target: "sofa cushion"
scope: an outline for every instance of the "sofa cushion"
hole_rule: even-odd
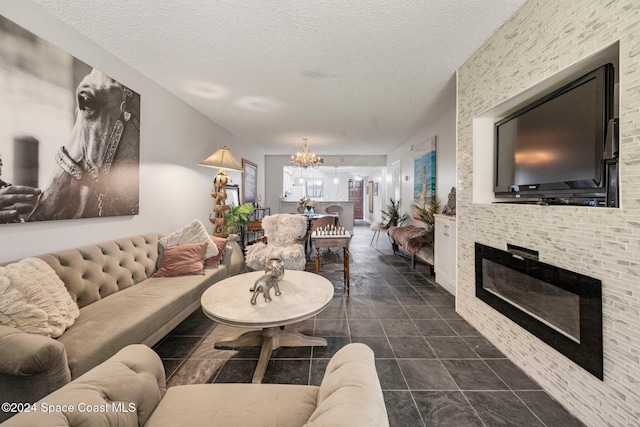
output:
[[[107,296],[134,285],[150,277],[156,271],[158,255],[158,235],[150,233],[69,249],[59,251],[37,257],[48,263],[65,284],[67,289],[80,308],[97,301]]]
[[[160,239],[159,243],[165,248],[182,244],[191,243],[196,243],[205,242],[207,245],[207,249],[205,254],[205,258],[209,258],[218,254],[218,247],[214,244],[204,226],[199,220],[195,220],[170,234]]]
[[[226,268],[205,268],[205,275],[173,277],[151,278],[132,287],[123,290],[82,308],[76,323],[57,339],[63,343],[67,351],[72,378],[76,378],[91,368],[106,360],[120,349],[130,344],[142,343],[165,325],[168,321],[191,305],[194,301],[198,302],[204,290],[227,275]]]
[[[261,384],[194,384],[170,387],[144,427],[187,426],[193,427],[204,426],[246,427],[254,425],[288,427],[299,427],[305,424],[316,407],[318,387],[301,385]]]
[[[204,258],[207,244],[204,241],[199,243],[181,244],[164,248],[159,269],[152,277],[169,277],[194,274],[200,275],[204,274]]]

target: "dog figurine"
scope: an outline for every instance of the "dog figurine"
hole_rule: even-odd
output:
[[[284,261],[281,256],[280,258],[270,259],[265,270],[265,274],[258,279],[254,284],[253,288],[250,289],[253,293],[250,304],[255,305],[259,294],[263,294],[266,302],[272,301],[270,294],[271,287],[275,289],[275,295],[280,297],[281,293],[278,283],[280,279],[284,276]]]
[[[266,302],[272,301],[270,296],[270,292],[271,288],[275,288],[275,295],[277,296],[281,295],[281,291],[279,290],[278,279],[274,275],[270,274],[265,274],[256,281],[254,285],[252,298],[251,299],[251,304],[254,305],[256,304],[258,295],[261,293],[263,294]]]

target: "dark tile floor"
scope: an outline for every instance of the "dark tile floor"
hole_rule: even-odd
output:
[[[325,274],[335,285],[336,294],[329,307],[316,317],[289,327],[307,334],[327,337],[328,347],[298,348],[281,348],[275,351],[268,366],[263,383],[320,384],[328,359],[341,347],[350,342],[364,342],[376,353],[376,365],[383,391],[391,426],[499,426],[578,426],[582,425],[455,312],[453,296],[433,282],[428,266],[419,264],[412,272],[408,259],[394,255],[386,235],[380,236],[377,250],[370,245],[372,234],[367,224],[358,224],[351,245],[351,296],[343,295],[341,273]],[[169,386],[192,383],[250,382],[259,356],[259,348],[246,348],[230,350],[213,349],[215,340],[239,335],[246,331],[215,324],[198,310],[155,346],[165,365]],[[330,263],[334,255],[325,254],[326,261]],[[313,264],[309,262],[306,269],[313,272]]]

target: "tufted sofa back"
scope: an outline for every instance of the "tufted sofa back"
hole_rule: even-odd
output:
[[[105,426],[136,427],[144,425],[160,401],[166,390],[165,372],[159,356],[146,345],[137,344],[125,347],[107,361],[99,365],[72,382],[55,391],[34,404],[31,411],[18,414],[1,424],[14,427],[27,426],[49,427],[74,426]]]
[[[48,263],[62,280],[73,298],[81,308],[116,292],[134,285],[152,276],[155,271],[158,258],[158,241],[161,236],[157,234],[144,234],[61,251],[39,256],[43,260]]]

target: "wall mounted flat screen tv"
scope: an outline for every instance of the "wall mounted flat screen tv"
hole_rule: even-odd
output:
[[[495,123],[495,183],[494,191],[497,197],[517,197],[547,199],[581,197],[604,198],[606,194],[605,170],[603,157],[608,124],[613,117],[614,83],[614,69],[612,64],[606,64],[596,69]]]

